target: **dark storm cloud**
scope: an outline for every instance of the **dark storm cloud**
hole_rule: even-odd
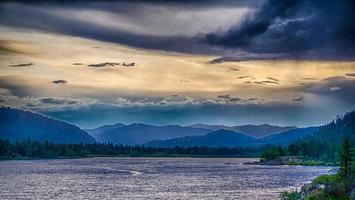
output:
[[[342,0],[338,1],[330,0],[265,0],[261,1],[251,0],[235,1],[229,0],[219,1],[215,0],[197,1],[178,0],[170,1],[157,0],[121,1],[43,1],[39,0],[31,1],[22,0],[17,3],[10,1],[0,4],[0,24],[15,27],[21,27],[93,39],[102,41],[111,42],[142,48],[191,53],[225,55],[209,62],[213,64],[230,61],[277,59],[312,59],[335,60],[354,60],[355,54],[355,25],[355,3],[351,0]],[[59,8],[66,11],[97,11],[121,15],[117,19],[113,18],[113,22],[118,19],[129,19],[128,21],[142,22],[140,26],[145,27],[149,26],[149,21],[144,21],[146,15],[153,15],[162,18],[166,17],[157,9],[153,12],[143,8],[147,5],[172,11],[187,11],[193,9],[203,11],[213,7],[234,8],[255,8],[241,23],[237,18],[234,26],[230,27],[227,31],[213,32],[215,31],[197,33],[193,35],[173,34],[162,34],[143,32],[108,26],[100,24],[70,16],[51,14]]]
[[[225,95],[220,95],[216,97],[220,99],[225,99],[223,100],[234,103],[236,102],[240,102],[244,99],[242,99],[238,97],[233,97],[227,94]]]
[[[223,99],[228,99],[228,100],[232,97],[229,95],[220,95],[216,97]]]
[[[249,98],[248,101],[253,101],[260,100],[258,98],[254,97],[253,98]]]
[[[280,84],[276,81],[265,80],[263,81],[253,81],[255,82],[247,81],[243,83],[250,84],[252,83],[260,85],[271,84]]]
[[[136,63],[135,62],[131,62],[129,63],[123,62],[122,64],[118,62],[105,62],[103,63],[93,64],[89,64],[88,67],[99,67],[97,68],[104,67],[112,67],[119,66],[128,67],[132,67],[136,66]]]
[[[227,32],[221,33],[212,33],[207,35],[206,39],[210,44],[230,48],[237,48],[246,51],[256,53],[270,53],[274,54],[281,53],[288,53],[280,58],[299,58],[330,59],[348,59],[353,60],[355,56],[355,25],[355,2],[352,0],[339,0],[341,1],[327,0],[322,1],[316,0],[267,0],[256,12],[250,15],[240,24],[230,28]]]
[[[229,70],[234,71],[239,71],[239,69],[235,68],[229,68]]]
[[[255,84],[259,84],[260,85],[265,84],[261,81],[254,81]]]
[[[62,105],[63,104],[74,104],[78,103],[78,101],[69,99],[62,98],[50,97],[46,97],[48,98],[43,98],[39,99],[40,102],[46,104]]]
[[[248,7],[254,4],[259,0],[240,0],[236,1],[232,0],[202,0],[204,1],[198,0],[168,0],[170,1],[162,0],[115,0],[116,1],[108,0],[59,0],[61,1],[55,0],[2,0],[2,2],[16,2],[30,4],[42,4],[61,5],[65,6],[66,5],[71,5],[90,6],[95,5],[101,9],[108,10],[117,11],[117,9],[124,11],[126,7],[120,9],[115,7],[109,6],[113,4],[105,4],[108,3],[116,3],[122,5],[129,3],[135,3],[139,4],[143,3],[161,5],[181,6],[183,7],[192,8],[211,7],[209,6],[220,7],[218,6],[225,7]]]
[[[241,98],[237,97],[233,97],[228,100],[231,102],[237,102],[243,100]]]
[[[295,102],[299,102],[304,100],[304,97],[303,96],[299,96],[301,97],[290,99]]]
[[[66,80],[60,79],[61,80],[55,80],[51,82],[54,84],[65,84],[68,82]]]
[[[242,79],[249,78],[254,78],[251,76],[240,76],[236,78],[238,79]]]
[[[267,79],[274,81],[279,82],[279,80],[275,78],[271,77],[267,77]]]
[[[355,77],[355,73],[346,73],[346,76]]]
[[[271,53],[266,54],[262,53],[252,53],[248,52],[250,53],[240,53],[226,56],[222,56],[211,60],[211,61],[207,62],[210,64],[215,64],[227,62],[237,62],[253,60],[265,60],[274,59],[272,60],[278,59],[289,58],[289,55],[287,54],[275,53],[271,54]]]
[[[312,93],[325,96],[330,97],[336,98],[354,105],[355,99],[355,80],[350,78],[348,78],[341,76],[337,76],[335,77],[331,77],[324,79],[320,81],[304,84],[301,88],[301,90],[305,92]]]
[[[8,66],[10,67],[28,67],[33,65],[33,63],[22,63],[20,64],[12,64]]]
[[[109,42],[117,43],[142,48],[181,52],[196,53],[204,53],[209,54],[214,53],[221,48],[211,47],[198,39],[198,36],[194,37],[178,35],[160,35],[136,32],[93,23],[72,17],[67,17],[64,15],[60,15],[52,14],[51,11],[58,11],[57,8],[75,10],[80,11],[85,9],[92,10],[97,10],[101,7],[96,5],[100,2],[94,1],[90,3],[84,3],[78,0],[79,4],[69,4],[61,3],[60,5],[48,3],[41,4],[37,7],[30,5],[13,3],[3,4],[0,3],[0,24],[13,27],[25,28],[69,35]],[[130,18],[130,15],[145,13],[141,10],[135,10],[139,7],[133,3],[128,4],[126,1],[120,8],[120,5],[113,5],[112,2],[104,2],[105,6],[109,7],[111,6],[118,9],[126,9],[128,13],[126,17]],[[189,4],[181,4],[184,5],[189,6]],[[120,10],[116,11],[120,14]]]
[[[267,81],[262,81],[262,83],[267,84],[279,84],[278,81],[274,81],[266,80]]]
[[[93,64],[89,64],[88,67],[109,67],[120,66],[121,64],[122,63],[114,62],[105,62],[103,63]]]

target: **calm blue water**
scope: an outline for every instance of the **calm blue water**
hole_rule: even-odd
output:
[[[297,188],[319,175],[329,173],[334,168],[328,167],[275,166],[260,166],[242,165],[243,162],[250,161],[250,159],[224,158],[91,158],[87,159],[53,160],[19,161],[0,161],[0,199],[104,199],[244,199],[249,200],[262,199],[277,199],[281,191]]]

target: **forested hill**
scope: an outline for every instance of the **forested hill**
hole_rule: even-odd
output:
[[[318,133],[313,136],[319,140],[323,140],[331,142],[335,142],[339,144],[343,141],[344,137],[345,138],[349,139],[352,143],[355,143],[355,111],[354,111],[347,113],[341,117],[324,126],[320,128]]]
[[[310,157],[316,159],[332,161],[335,161],[339,159],[339,154],[338,150],[340,147],[344,139],[347,138],[354,146],[355,142],[355,111],[352,111],[333,121],[326,125],[320,127],[318,131],[314,135],[302,140],[297,141],[292,143],[288,146],[288,150],[289,154],[294,155],[298,155]]]
[[[40,141],[46,141],[58,143],[90,143],[95,142],[95,139],[86,132],[78,127],[74,125],[69,124],[65,122],[46,117],[40,114],[35,113],[14,108],[0,106],[0,138],[4,138],[12,140],[16,140],[29,139]]]

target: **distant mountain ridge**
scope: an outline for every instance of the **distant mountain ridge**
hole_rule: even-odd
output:
[[[200,124],[189,126],[170,125],[162,126],[156,126],[136,123],[128,125],[120,123],[102,126],[94,129],[88,129],[85,131],[74,125],[39,114],[29,111],[6,107],[0,107],[0,137],[14,140],[31,139],[41,141],[48,141],[58,143],[74,143],[111,142],[117,144],[157,146],[171,147],[176,146],[209,146],[214,147],[218,146],[233,147],[243,147],[268,144],[287,144],[292,142],[297,139],[310,135],[317,129],[313,127],[301,129],[292,127],[283,127],[268,125],[255,125],[235,126],[231,127],[218,125],[208,125]],[[273,134],[261,138],[253,137],[243,132],[255,133],[259,130],[264,134],[268,134],[274,130]],[[241,128],[244,132],[234,131]],[[233,130],[227,130],[222,128],[227,128]],[[277,131],[286,130],[281,133]],[[214,130],[218,128],[222,129]]]
[[[123,126],[113,127],[107,127],[106,131],[100,132],[96,131],[105,129],[101,127],[93,129],[87,131],[94,136],[98,142],[112,142],[118,144],[129,144],[127,145],[136,144],[144,144],[150,141],[155,140],[162,140],[175,138],[180,137],[189,136],[202,135],[211,131],[207,129],[185,127],[177,125],[157,126],[150,125],[144,124],[135,123],[129,125]]]
[[[116,123],[118,124],[106,125],[91,129],[85,129],[85,131],[89,132],[91,135],[95,137],[96,135],[100,135],[101,133],[112,130],[118,128],[125,126],[126,126],[125,124],[121,123]]]
[[[62,121],[47,117],[43,115],[29,111],[22,110],[8,107],[0,106],[0,138],[4,138],[12,140],[16,140],[29,139],[41,141],[48,141],[58,143],[92,143],[96,140],[85,131],[74,125]]]
[[[218,130],[230,131],[228,136],[222,135],[224,138],[232,137],[228,140],[235,140],[236,136],[231,133],[237,134],[239,138],[245,139],[246,146],[249,145],[272,143],[274,142],[282,144],[291,142],[298,138],[302,137],[308,133],[306,130],[304,134],[294,126],[282,127],[265,124],[261,125],[254,125],[232,126],[197,124],[183,127],[178,125],[156,126],[136,123],[128,125],[117,123],[119,124],[107,125],[92,129],[86,129],[98,142],[111,142],[117,144],[127,144],[152,145],[159,146],[158,144],[165,146],[174,146],[178,145],[185,146],[189,143],[198,145],[209,145],[216,146],[207,139],[216,134],[209,135],[209,133],[226,133]],[[266,139],[259,139],[253,135],[268,135],[270,137]],[[236,146],[245,146],[245,145],[237,141],[233,141]],[[254,138],[252,140],[243,138],[240,134],[246,137]],[[287,139],[288,134],[292,135],[291,139]],[[277,134],[287,132],[279,137]],[[205,141],[205,144],[202,142],[196,140],[201,140]],[[216,138],[211,138],[211,140],[216,141]],[[261,132],[261,134],[257,134],[257,130]],[[237,130],[244,130],[242,131],[235,131]],[[299,135],[296,134],[300,131]],[[289,133],[286,131],[292,131]]]
[[[259,138],[274,134],[280,133],[286,131],[298,128],[295,126],[286,126],[284,127],[271,125],[267,124],[255,125],[246,125],[234,126],[216,125],[198,124],[194,124],[187,127],[197,128],[201,128],[213,130],[217,130],[221,129],[234,131],[236,132],[243,133],[247,135]]]
[[[292,129],[287,131],[262,138],[257,138],[246,135],[245,134],[229,130],[220,129],[220,130],[210,132],[205,135],[199,136],[192,136],[176,138],[165,140],[156,140],[149,142],[145,144],[146,146],[163,147],[169,147],[180,146],[184,147],[191,146],[197,146],[220,147],[250,147],[270,144],[274,144],[283,145],[288,144],[294,141],[308,136],[312,136],[319,128],[311,127],[309,128],[302,128]]]
[[[257,145],[259,140],[253,137],[240,133],[228,130],[221,129],[219,130],[210,132],[205,135],[197,136],[189,136],[171,139],[163,141],[159,141],[157,140],[149,142],[145,144],[146,146],[165,147],[170,147],[179,146],[183,147],[196,146],[221,147],[243,147]]]

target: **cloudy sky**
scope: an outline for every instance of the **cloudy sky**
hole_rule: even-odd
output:
[[[348,111],[355,109],[355,3],[350,0],[333,1],[305,0],[221,0],[189,1],[183,0],[165,1],[161,0],[113,1],[0,1],[0,104],[32,110],[73,123],[85,128],[120,122],[126,123],[175,124],[182,125],[200,123],[233,125],[254,124],[296,125],[300,127],[325,123]]]

